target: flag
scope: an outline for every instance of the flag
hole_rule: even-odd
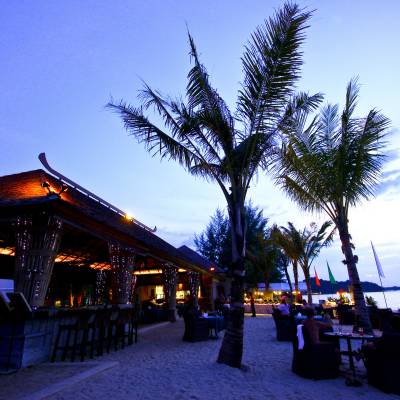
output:
[[[371,240],[371,244],[375,260],[379,276],[385,278],[385,276],[383,272],[381,264],[378,258],[377,254]]]
[[[314,266],[315,276],[315,282],[316,286],[321,286],[321,284],[316,271],[315,267]]]
[[[332,284],[336,284],[336,281],[330,269],[328,262],[327,263],[328,272],[330,283]]]

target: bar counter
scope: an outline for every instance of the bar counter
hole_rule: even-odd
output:
[[[0,315],[0,371],[16,370],[50,360],[52,350],[58,330],[58,325],[75,321],[82,312],[95,311],[106,306],[102,305],[77,308],[40,308],[35,310],[30,313],[9,313]],[[117,306],[120,308],[133,308],[131,304]]]

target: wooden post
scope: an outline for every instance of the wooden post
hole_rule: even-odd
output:
[[[96,271],[96,276],[95,297],[95,303],[98,304],[103,304],[104,302],[107,298],[106,286],[107,280],[107,270],[100,270]]]
[[[134,255],[133,250],[121,247],[118,243],[109,243],[109,249],[111,268],[111,270],[112,304],[128,304],[131,300],[132,282],[132,278],[134,266]]]
[[[193,304],[196,309],[198,309],[198,296],[199,286],[200,284],[199,273],[194,271],[188,271],[189,283],[190,294],[193,300]]]
[[[164,293],[165,297],[168,307],[169,313],[169,317],[171,322],[176,322],[176,296],[177,278],[177,274],[178,270],[175,266],[169,265],[165,265],[163,268],[163,279]]]
[[[57,254],[61,238],[62,226],[62,222],[58,217],[47,214],[33,216],[19,216],[15,224],[16,232],[16,243],[15,274],[14,278],[15,284],[15,291],[22,292],[31,306],[35,308],[43,305],[51,277],[55,259]]]

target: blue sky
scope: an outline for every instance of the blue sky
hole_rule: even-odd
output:
[[[240,55],[252,31],[283,2],[279,1],[151,1],[26,1],[10,2],[2,0],[0,17],[0,87],[2,92],[0,101],[1,175],[39,168],[38,153],[45,151],[50,163],[64,174],[149,225],[157,225],[159,235],[175,245],[190,244],[194,233],[202,230],[217,207],[225,207],[224,200],[217,187],[188,175],[176,164],[150,157],[141,146],[125,133],[117,116],[104,109],[111,96],[137,104],[136,95],[143,79],[153,87],[171,95],[178,95],[184,92],[189,64],[186,24],[194,37],[203,62],[207,65],[213,83],[233,110],[241,76]],[[340,104],[344,98],[346,82],[357,74],[362,85],[357,115],[364,115],[370,108],[379,107],[392,121],[393,132],[389,138],[388,149],[389,158],[377,198],[350,211],[350,228],[360,261],[359,270],[362,280],[378,280],[368,240],[374,242],[386,274],[385,285],[400,284],[399,254],[400,142],[399,136],[400,118],[398,96],[400,85],[398,80],[399,56],[398,50],[400,3],[396,1],[301,1],[301,5],[316,9],[304,48],[304,65],[299,89],[311,92],[324,92],[327,101]],[[302,213],[261,173],[251,188],[249,199],[262,208],[271,221],[282,225],[292,220],[299,228],[320,217]],[[347,273],[340,261],[342,257],[339,244],[323,252],[316,265],[320,278],[328,278],[324,262],[327,258],[337,279],[346,279]]]

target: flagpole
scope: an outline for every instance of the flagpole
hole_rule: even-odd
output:
[[[387,301],[383,286],[380,274],[378,274],[380,281],[382,293],[383,294],[386,307],[387,308],[388,308]]]
[[[378,272],[378,274],[381,286],[382,293],[384,297],[386,308],[388,308],[387,303],[386,295],[385,295],[383,286],[381,278],[382,276],[385,277],[379,260],[373,244],[371,240],[371,245],[373,252],[374,257]]]

